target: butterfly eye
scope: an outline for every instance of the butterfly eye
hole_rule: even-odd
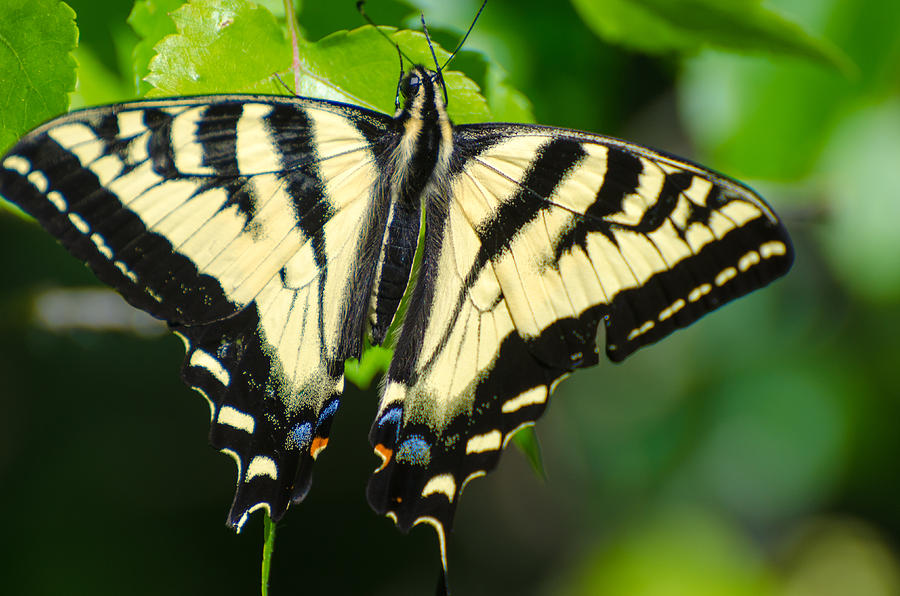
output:
[[[417,74],[410,74],[406,79],[403,85],[402,90],[404,97],[410,97],[416,93],[417,93],[421,85],[421,77]]]

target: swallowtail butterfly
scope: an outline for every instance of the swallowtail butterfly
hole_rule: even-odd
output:
[[[58,117],[26,135],[0,161],[0,194],[26,211],[131,304],[165,321],[187,344],[182,377],[211,403],[210,442],[238,462],[237,488],[227,523],[238,530],[252,511],[263,508],[276,520],[308,494],[314,460],[323,452],[342,395],[344,360],[360,357],[365,338],[376,346],[386,340],[403,296],[409,297],[369,438],[380,461],[366,492],[373,510],[391,517],[403,531],[424,521],[436,528],[446,568],[445,537],[465,485],[494,468],[512,435],[537,421],[558,382],[576,369],[598,364],[597,331],[603,325],[607,356],[615,361],[788,272],[793,257],[789,238],[772,209],[749,187],[688,161],[614,138],[545,126],[495,123],[454,125],[447,116],[441,77],[423,66],[413,66],[402,79],[403,106],[392,116],[353,105],[300,97],[225,95],[146,100],[81,110]],[[412,268],[418,250],[422,266]]]

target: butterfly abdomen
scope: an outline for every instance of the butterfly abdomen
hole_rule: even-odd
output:
[[[381,254],[377,270],[372,300],[373,314],[371,333],[373,343],[378,346],[382,343],[392,322],[409,282],[418,239],[420,218],[418,205],[395,204],[391,206]]]

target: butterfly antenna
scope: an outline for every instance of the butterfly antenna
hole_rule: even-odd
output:
[[[437,70],[437,76],[440,84],[443,90],[445,105],[448,105],[448,97],[445,83],[443,78],[442,69],[437,60],[433,44],[428,33],[427,26],[425,20],[424,14],[420,14],[420,16],[424,34],[433,58],[434,63]]]
[[[358,11],[367,23],[375,27],[376,31],[398,50],[398,53],[410,63],[414,63],[414,61],[401,50],[398,44],[385,33],[373,20],[365,11],[363,7],[366,1],[367,0],[358,0],[356,5]],[[401,60],[401,70],[402,68],[402,58]]]
[[[411,64],[415,63],[401,50],[398,44],[385,33],[364,10],[364,5],[367,0],[358,0],[356,4],[357,10],[367,23],[373,26],[377,32],[385,38],[389,43],[395,47],[398,53],[400,64],[400,74],[397,87],[395,94],[395,109],[399,109],[400,105],[400,90],[404,72],[403,63],[404,57]]]
[[[398,78],[398,82],[397,87],[395,93],[395,109],[400,109],[400,102],[401,86],[403,79],[404,72],[403,65],[403,55],[399,47],[396,43],[395,46],[398,52],[398,56],[400,65],[400,70]]]
[[[447,59],[444,64],[439,70],[443,70],[458,53],[466,41],[483,11],[487,3],[487,0],[483,0],[482,4],[465,34],[456,47]]]

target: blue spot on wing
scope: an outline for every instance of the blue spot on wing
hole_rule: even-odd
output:
[[[421,466],[427,466],[431,460],[430,445],[420,435],[413,435],[402,443],[397,450],[395,457],[396,461]]]
[[[296,449],[303,449],[307,447],[312,438],[312,426],[310,422],[305,422],[303,423],[294,425],[288,434],[287,443],[289,448]]]
[[[402,418],[402,407],[392,407],[384,413],[377,423],[379,427],[386,428],[384,427],[393,426],[393,443],[396,444],[396,442],[399,438]]]
[[[334,416],[338,408],[340,403],[340,399],[333,399],[324,407],[319,416],[318,420],[317,425],[321,425],[324,421]]]
[[[378,426],[383,426],[389,423],[396,425],[399,425],[401,418],[402,410],[397,407],[388,410],[381,418],[378,422]]]

